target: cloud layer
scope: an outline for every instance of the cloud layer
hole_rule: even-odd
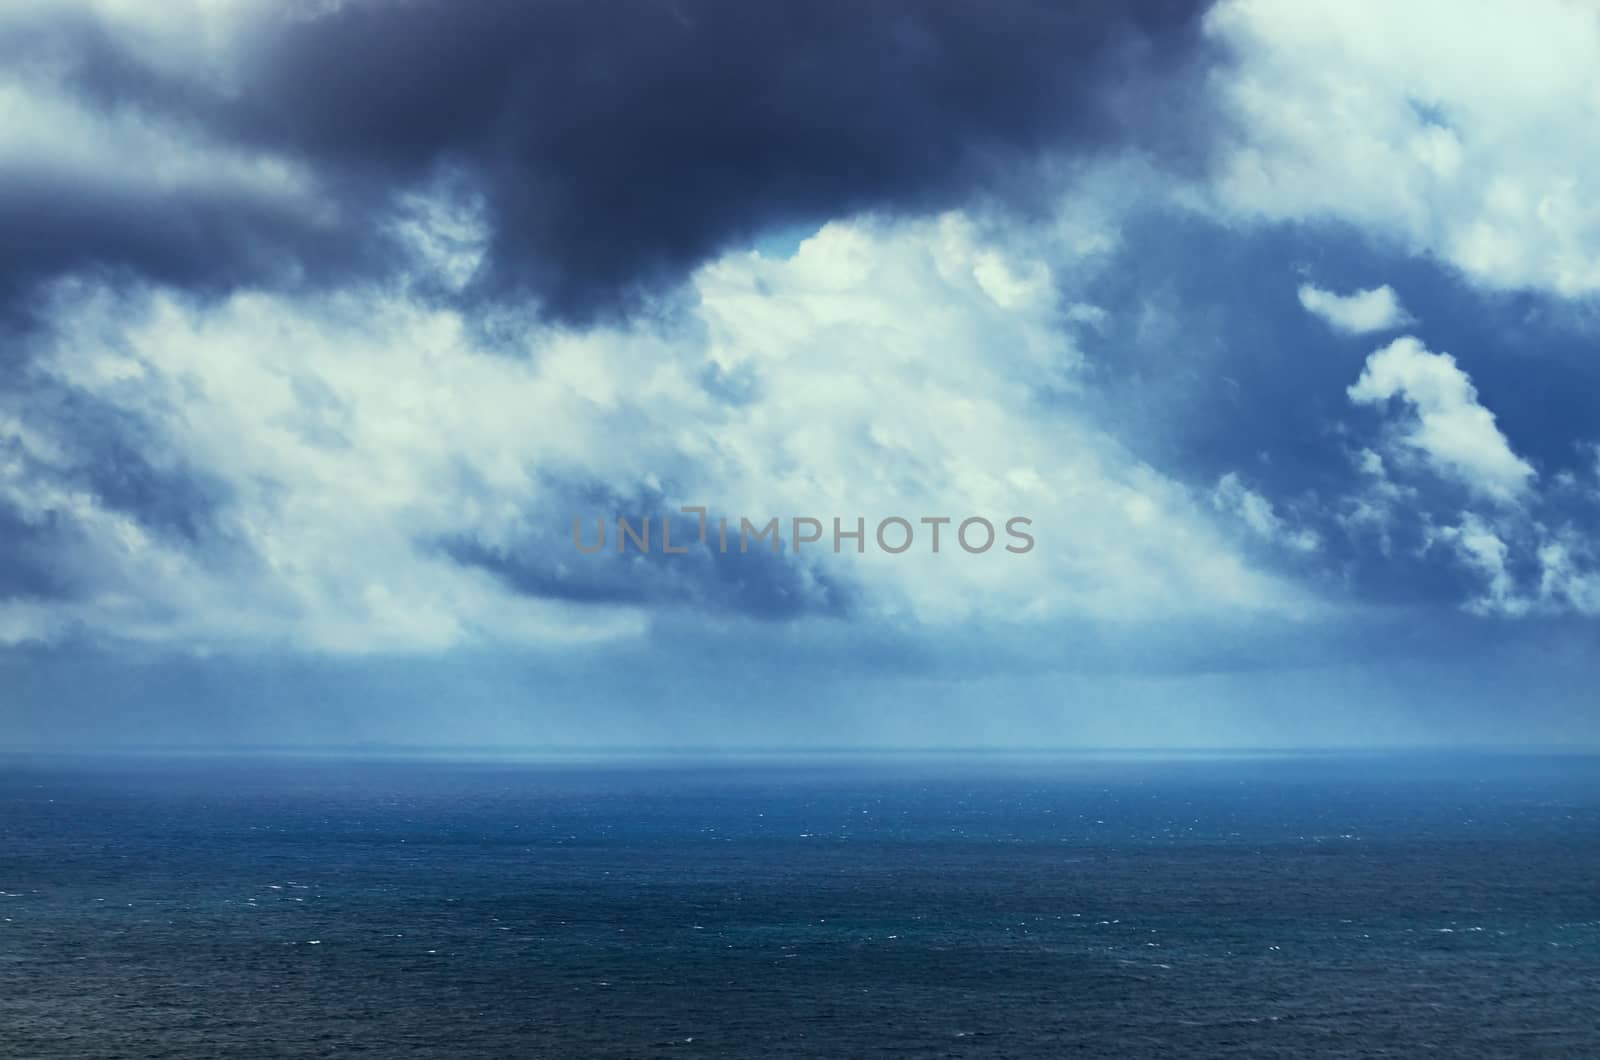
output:
[[[833,2],[761,8],[719,0],[609,4],[404,0],[143,3],[14,3],[0,13],[0,659],[34,725],[61,696],[92,713],[145,678],[257,710],[234,676],[297,673],[296,696],[347,703],[354,732],[372,723],[360,688],[459,690],[482,711],[578,712],[562,733],[712,732],[745,724],[711,703],[734,682],[748,700],[782,699],[794,717],[765,731],[793,735],[826,687],[835,724],[856,695],[882,713],[859,731],[885,741],[921,732],[910,703],[941,703],[950,739],[1114,739],[1124,708],[1141,739],[1356,737],[1295,707],[1354,687],[1382,702],[1362,721],[1397,738],[1452,734],[1450,707],[1497,673],[1548,691],[1552,732],[1569,723],[1600,601],[1597,308],[1600,19],[1572,4],[1457,9],[1254,1],[967,5]],[[831,528],[946,517],[944,550],[831,549]],[[726,553],[697,540],[687,507],[786,527],[782,548]],[[949,543],[962,519],[1031,519],[1032,551],[969,554]],[[667,517],[685,554],[617,552],[614,520]],[[574,548],[572,521],[613,529],[602,552]],[[629,712],[673,688],[671,723]],[[1459,732],[1503,732],[1487,700]],[[796,547],[794,518],[818,519],[824,542]],[[99,676],[73,692],[72,664]]]
[[[389,273],[410,248],[393,230],[407,221],[409,196],[423,190],[483,216],[485,243],[470,289],[476,297],[532,298],[549,318],[580,322],[645,306],[707,257],[778,224],[812,224],[866,210],[925,215],[988,195],[1020,206],[1038,199],[1039,168],[1053,159],[1124,142],[1144,112],[1126,106],[1126,94],[1188,74],[1202,5],[1170,2],[1055,4],[1016,0],[993,12],[958,5],[815,3],[763,12],[728,0],[681,0],[630,5],[474,0],[339,3],[183,5],[162,13],[115,5],[24,5],[1,16],[0,116],[0,222],[12,235],[0,260],[0,296],[17,296],[38,280],[82,269],[124,269],[189,288],[218,289]]]
[[[242,293],[214,303],[149,290],[125,295],[95,284],[59,287],[41,392],[70,394],[125,419],[157,473],[194,486],[158,485],[124,503],[82,478],[96,454],[64,455],[76,423],[19,403],[11,411],[13,517],[31,528],[50,518],[79,551],[73,561],[19,572],[14,593],[28,600],[58,567],[100,566],[121,590],[67,594],[73,616],[115,632],[186,640],[265,636],[330,650],[448,647],[465,639],[581,636],[637,628],[640,607],[791,616],[861,611],[927,621],[1086,614],[1117,618],[1215,608],[1296,608],[1295,595],[1235,556],[1185,489],[1131,458],[1114,440],[1059,414],[1047,395],[1075,383],[1077,368],[1046,265],[1008,257],[959,215],[891,226],[828,224],[785,260],[741,251],[696,273],[694,307],[678,321],[573,332],[534,323],[489,349],[458,312],[372,289],[314,297]],[[580,554],[569,537],[572,519],[659,516],[692,504],[732,517],[830,520],[945,519],[1030,517],[1045,545],[1029,555],[869,554],[750,557]]]

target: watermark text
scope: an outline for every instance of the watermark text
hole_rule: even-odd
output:
[[[866,517],[851,518],[798,516],[785,520],[773,516],[759,523],[746,517],[710,516],[705,506],[684,506],[678,512],[698,518],[697,535],[674,542],[673,516],[572,519],[572,542],[579,553],[599,554],[608,548],[608,528],[615,529],[611,541],[616,552],[684,554],[691,550],[690,539],[723,553],[781,552],[786,528],[793,552],[830,547],[834,554],[846,552],[866,553],[870,544],[883,553],[897,555],[917,550],[936,554],[956,548],[968,554],[984,554],[1003,540],[996,522],[980,515],[957,519],[948,516],[886,517],[869,527]],[[1030,517],[1012,516],[998,522],[1004,533],[1004,552],[1026,555],[1036,546]]]

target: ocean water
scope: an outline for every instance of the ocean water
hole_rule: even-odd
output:
[[[1585,757],[848,755],[508,760],[156,757],[123,760],[0,756],[0,1057],[425,1057],[874,1056],[1600,1057],[1600,760]]]

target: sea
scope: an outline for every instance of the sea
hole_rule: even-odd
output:
[[[0,1056],[8,1058],[501,1057],[1600,1057],[1600,758],[1573,754],[1287,753],[472,753],[0,754]]]

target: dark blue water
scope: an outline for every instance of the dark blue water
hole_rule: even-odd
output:
[[[510,762],[164,759],[126,761],[0,757],[0,1054],[7,1057],[504,1056],[1574,1056],[1600,1056],[1600,762],[1591,758],[1298,757],[1283,759],[849,757]]]

